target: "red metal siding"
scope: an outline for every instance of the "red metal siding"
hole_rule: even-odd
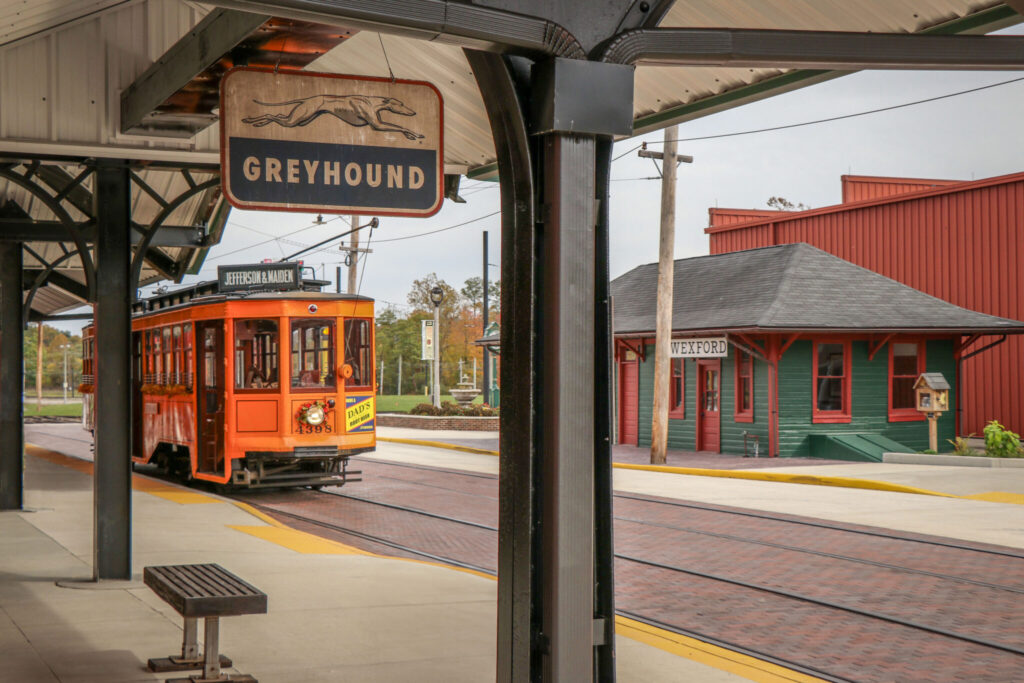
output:
[[[841,177],[842,187],[842,200],[844,204],[866,200],[875,199],[940,187],[959,184],[965,181],[930,179],[919,179],[845,175]]]
[[[905,195],[808,211],[770,221],[756,221],[708,230],[712,254],[802,241],[960,306],[1001,317],[1024,320],[1024,282],[1020,260],[1024,250],[1024,172]],[[962,433],[980,433],[987,420],[996,419],[1018,432],[1024,431],[1024,339],[1011,335],[1005,343],[964,362]],[[974,348],[992,338],[984,338]]]
[[[716,207],[709,209],[709,226],[716,227],[741,223],[761,219],[770,219],[791,214],[792,212],[770,210],[726,209]]]

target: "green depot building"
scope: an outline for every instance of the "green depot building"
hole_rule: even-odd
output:
[[[921,373],[941,373],[950,386],[948,411],[940,415],[937,426],[940,453],[956,434],[960,361],[1003,342],[1008,334],[1024,333],[1024,323],[960,308],[803,243],[677,260],[674,265],[673,334],[670,378],[668,447],[675,449],[767,456],[881,460],[884,452],[909,452],[928,449],[928,421],[916,408],[914,385]],[[637,267],[611,282],[617,380],[618,443],[650,445],[653,403],[657,263]]]

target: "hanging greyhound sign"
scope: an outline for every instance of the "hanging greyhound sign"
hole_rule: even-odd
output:
[[[439,91],[430,83],[395,79],[299,72],[286,72],[244,67],[230,70],[221,81],[220,99],[222,180],[224,194],[231,204],[242,209],[395,216],[431,216],[440,209],[443,195],[443,103]]]

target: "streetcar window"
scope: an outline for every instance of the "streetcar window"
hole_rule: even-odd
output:
[[[291,323],[291,386],[298,388],[335,388],[334,355],[334,336],[335,326],[334,321],[314,319],[293,319]]]
[[[172,341],[171,337],[172,331],[170,327],[164,327],[162,331],[163,341],[162,340],[163,356],[163,361],[164,365],[163,370],[164,374],[161,381],[162,384],[169,384],[173,383],[173,374],[174,370],[173,351]]]
[[[182,351],[183,351],[182,342],[182,330],[181,325],[175,325],[172,330],[173,340],[173,360],[174,364],[173,369],[174,374],[172,383],[176,385],[184,385],[184,373]]]
[[[279,388],[278,365],[278,320],[256,319],[254,320],[239,320],[235,322],[235,354],[234,361],[236,389],[275,389]]]
[[[184,373],[185,378],[184,383],[188,389],[192,389],[193,385],[193,371],[194,365],[193,348],[192,323],[185,323],[183,327],[183,351]]]
[[[344,351],[345,363],[352,368],[352,376],[346,380],[346,385],[352,387],[368,387],[372,385],[373,368],[371,350],[371,321],[367,319],[347,319],[344,323]]]
[[[161,334],[159,330],[152,331],[152,351],[154,363],[152,384],[159,384],[163,383],[162,374],[164,370],[161,340]]]

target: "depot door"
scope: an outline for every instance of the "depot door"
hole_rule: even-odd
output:
[[[224,407],[225,406],[223,320],[197,322],[196,327],[196,341],[200,349],[196,356],[196,376],[198,385],[197,398],[197,428],[198,440],[197,467],[200,472],[222,474],[224,458]]]
[[[634,360],[620,362],[619,409],[619,425],[620,443],[637,445],[638,441],[638,363]]]
[[[698,373],[697,412],[698,416],[697,441],[697,450],[712,451],[717,452],[721,451],[720,442],[720,405],[721,359],[707,360],[702,359],[698,361]]]

